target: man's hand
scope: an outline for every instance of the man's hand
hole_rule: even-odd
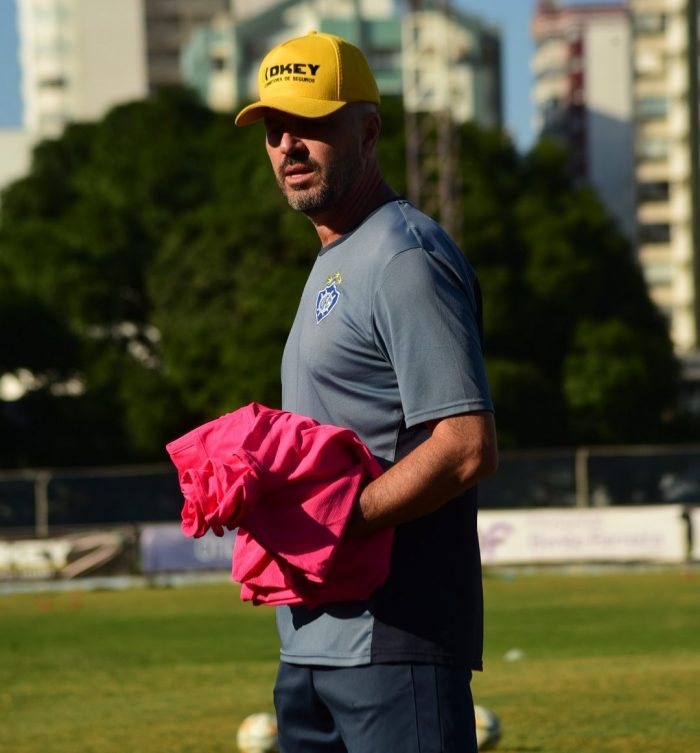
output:
[[[494,418],[492,413],[484,411],[447,417],[430,423],[431,436],[364,489],[356,505],[347,530],[347,536],[364,535],[377,529],[402,523],[431,513],[462,492],[492,474],[498,466],[498,453]]]

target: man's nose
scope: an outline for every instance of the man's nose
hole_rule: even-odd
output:
[[[299,151],[302,146],[301,140],[286,130],[282,135],[280,141],[280,148],[283,153],[286,154]]]

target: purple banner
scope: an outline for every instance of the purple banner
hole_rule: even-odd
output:
[[[217,537],[210,532],[198,539],[189,538],[182,533],[179,524],[145,525],[141,530],[139,542],[140,550],[140,569],[144,574],[166,572],[231,570],[233,545],[235,540],[235,531],[228,532],[222,537]]]

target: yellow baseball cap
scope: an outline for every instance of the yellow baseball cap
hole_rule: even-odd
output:
[[[380,98],[376,82],[365,57],[359,48],[338,36],[312,31],[307,35],[289,40],[272,49],[262,61],[258,75],[259,101],[245,107],[236,116],[235,123],[241,127],[263,119],[265,107],[307,118],[318,118],[331,114],[350,102],[368,102],[379,104]]]

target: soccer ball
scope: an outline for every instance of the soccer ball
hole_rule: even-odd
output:
[[[501,736],[501,731],[499,719],[492,711],[482,706],[476,705],[474,707],[476,727],[477,745],[479,751],[486,750],[491,750],[495,748]]]
[[[269,713],[261,712],[250,715],[243,720],[237,732],[236,742],[240,753],[273,753],[278,751],[277,742],[277,724],[275,716]]]

